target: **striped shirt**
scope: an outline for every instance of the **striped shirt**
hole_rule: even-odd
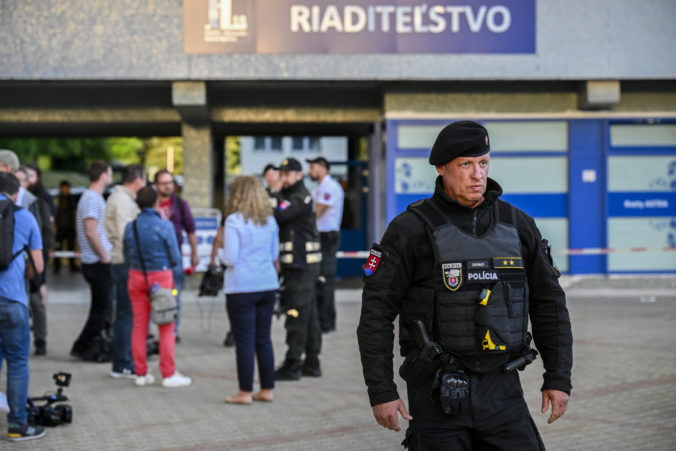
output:
[[[81,261],[85,264],[92,264],[100,261],[99,256],[95,253],[88,240],[85,234],[84,225],[84,221],[89,218],[94,218],[97,222],[97,233],[100,239],[106,254],[110,255],[110,251],[112,246],[105,233],[104,228],[105,201],[102,195],[88,188],[82,195],[78,203],[76,211],[76,228],[77,240],[81,250]]]

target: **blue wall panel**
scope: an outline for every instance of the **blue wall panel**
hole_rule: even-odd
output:
[[[605,120],[570,120],[569,191],[569,201],[570,247],[574,249],[581,248],[596,248],[605,247],[605,226],[606,208],[604,200],[605,184],[605,141],[604,136],[606,128]],[[578,255],[570,257],[570,273],[574,274],[587,273],[604,274],[606,270],[605,255]],[[596,175],[593,181],[592,173]],[[586,173],[586,179],[582,178]]]

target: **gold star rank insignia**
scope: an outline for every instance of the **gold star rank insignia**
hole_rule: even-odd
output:
[[[523,269],[523,257],[493,257],[493,268],[500,269]]]

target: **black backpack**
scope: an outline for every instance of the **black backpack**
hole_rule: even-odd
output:
[[[0,271],[4,271],[8,269],[14,259],[23,252],[28,250],[27,245],[16,253],[13,253],[15,217],[13,212],[21,208],[15,205],[13,201],[9,199],[2,199],[0,202]],[[31,257],[31,264],[34,264]]]

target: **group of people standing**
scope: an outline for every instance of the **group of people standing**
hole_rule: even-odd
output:
[[[147,340],[150,316],[149,289],[155,283],[164,288],[175,289],[178,297],[182,286],[183,274],[180,243],[183,230],[194,237],[194,222],[188,205],[173,192],[173,175],[164,169],[155,175],[154,187],[147,185],[144,167],[138,164],[130,164],[123,169],[121,183],[114,188],[107,201],[103,197],[104,191],[112,182],[112,169],[105,161],[94,161],[88,167],[90,186],[82,195],[76,208],[76,225],[77,239],[81,252],[82,273],[91,288],[91,303],[88,317],[80,334],[72,346],[71,355],[86,361],[112,361],[111,378],[133,378],[138,386],[153,384],[154,378],[147,370]],[[190,385],[191,380],[175,370],[174,347],[178,334],[177,324],[172,323],[159,326],[159,349],[162,386],[170,388]],[[113,324],[112,357],[101,348],[101,333],[107,329],[115,294],[115,312]],[[189,238],[195,249],[192,254],[196,257],[196,239]]]
[[[320,355],[323,332],[335,331],[335,308],[332,294],[343,199],[343,190],[328,174],[329,163],[322,157],[310,161],[310,177],[320,183],[312,196],[303,182],[303,169],[301,163],[292,158],[285,159],[278,168],[270,164],[264,168],[262,176],[268,185],[266,191],[254,177],[241,176],[231,184],[223,223],[224,227],[220,260],[226,266],[225,277],[226,306],[236,346],[239,392],[225,401],[234,404],[249,404],[253,401],[272,401],[275,381],[298,381],[304,376],[321,377]],[[280,279],[283,283],[282,308],[285,314],[286,341],[288,349],[283,363],[276,371],[270,334],[273,311]],[[258,363],[261,390],[253,395],[254,356]],[[331,288],[331,295],[323,295],[325,285]],[[327,245],[323,246],[323,234],[327,234]]]
[[[227,403],[240,404],[272,400],[275,380],[300,380],[303,376],[320,377],[321,334],[336,330],[333,292],[343,204],[343,189],[328,173],[329,163],[322,157],[310,161],[309,175],[318,184],[312,195],[304,185],[302,164],[293,158],[285,159],[279,167],[268,165],[263,174],[268,190],[254,177],[242,176],[231,183],[225,210],[219,259],[225,267],[226,306],[236,347],[239,393],[226,399]],[[167,170],[158,171],[150,187],[142,165],[131,164],[123,168],[120,182],[105,200],[104,195],[113,181],[112,167],[104,161],[93,161],[88,167],[89,185],[77,202],[72,223],[80,250],[81,270],[91,292],[89,315],[69,354],[84,361],[112,362],[110,377],[117,379],[133,379],[138,387],[155,383],[147,364],[147,341],[151,311],[148,294],[151,285],[174,289],[179,301],[184,278],[180,248],[185,230],[191,249],[191,265],[198,263],[195,223],[188,203],[176,195],[173,175]],[[3,326],[3,352],[12,375],[20,373],[22,384],[13,384],[17,377],[8,378],[8,402],[10,406],[10,435],[19,440],[43,436],[42,427],[27,425],[26,407],[29,341],[24,335],[30,332],[24,258],[12,260],[11,270],[0,272],[3,281],[13,279],[11,284],[2,283],[0,320],[17,319],[17,328]],[[34,261],[30,300],[39,299],[48,247],[41,231],[43,216],[52,225],[55,213],[36,200],[26,203],[29,212],[17,209],[15,250],[28,249]],[[175,322],[159,326],[159,348],[162,385],[169,388],[191,385],[191,379],[177,372],[173,354],[178,336],[179,314]],[[271,339],[271,320],[282,280],[287,352],[282,364],[276,371]],[[32,196],[20,185],[21,179],[13,174],[2,179],[0,199],[19,204]],[[36,354],[45,343],[46,319],[41,320],[39,310],[33,309],[33,327],[45,334],[35,340]],[[254,359],[258,362],[261,390],[253,394]],[[14,173],[24,171],[13,158],[10,165],[0,163],[0,169]],[[19,343],[20,353],[8,352],[11,339]],[[112,349],[104,348],[105,335],[112,335]],[[18,315],[9,315],[8,307],[18,307]]]
[[[153,384],[154,378],[147,368],[146,344],[150,318],[149,287],[155,284],[175,291],[177,298],[184,279],[180,246],[184,229],[192,247],[191,264],[198,264],[194,221],[188,204],[175,194],[173,175],[164,169],[155,175],[154,186],[147,186],[145,171],[141,165],[131,164],[123,168],[121,184],[116,186],[106,202],[104,192],[112,182],[112,167],[104,161],[93,161],[88,168],[89,186],[77,203],[73,224],[80,249],[82,274],[90,287],[91,299],[88,317],[70,352],[72,356],[87,361],[112,362],[111,378],[132,378],[138,386]],[[53,237],[54,206],[42,198],[51,199],[39,180],[40,173],[37,167],[21,166],[15,152],[0,149],[0,205],[2,209],[2,256],[0,270],[0,364],[4,358],[8,363],[7,395],[9,431],[7,439],[16,441],[42,437],[45,433],[41,426],[28,424],[26,405],[29,373],[28,366],[31,323],[28,308],[30,304],[37,356],[46,353],[46,289],[43,269]],[[178,333],[178,321],[159,326],[159,349],[162,386],[169,388],[183,387],[191,384],[191,379],[178,373],[174,360],[174,348]],[[112,352],[104,344],[114,310]],[[26,189],[29,183],[38,188],[35,195]]]

